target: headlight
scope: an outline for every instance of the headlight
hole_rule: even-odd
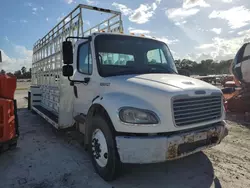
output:
[[[119,112],[119,117],[122,122],[133,124],[158,124],[159,122],[158,118],[153,112],[146,110],[139,109],[130,107],[124,107],[126,108],[121,108]]]

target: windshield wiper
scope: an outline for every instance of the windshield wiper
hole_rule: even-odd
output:
[[[176,71],[169,67],[164,67],[160,65],[153,64],[144,66],[145,64],[143,66],[139,67],[123,67],[123,69],[122,70],[118,70],[113,72],[106,73],[108,77],[109,76],[117,76],[121,75],[136,74],[142,74],[159,73],[166,73],[179,74]]]
[[[116,76],[130,74],[141,74],[145,71],[139,70],[134,70],[136,69],[133,70],[129,69],[131,70],[126,69],[125,70],[115,71],[115,72],[110,74],[110,76]]]
[[[178,74],[175,70],[170,67],[164,67],[160,65],[154,64],[150,64],[152,65],[147,65],[150,67],[150,71],[156,71],[157,73],[157,69],[164,70],[162,71],[167,71],[169,73],[173,73]]]

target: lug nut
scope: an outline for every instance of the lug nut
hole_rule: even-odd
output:
[[[106,153],[104,153],[104,158],[107,159],[108,158],[108,154]]]

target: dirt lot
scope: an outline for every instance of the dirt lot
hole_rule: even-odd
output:
[[[14,188],[18,187],[27,188],[57,188],[61,187],[78,188],[86,187],[111,188],[126,188],[124,187],[137,188],[168,187],[203,188],[214,187],[216,188],[223,187],[227,188],[250,187],[250,130],[248,126],[228,121],[230,130],[229,134],[225,140],[218,146],[200,153],[178,160],[162,164],[144,165],[128,165],[124,170],[124,175],[117,180],[111,183],[104,182],[94,171],[87,154],[80,144],[68,134],[55,132],[47,122],[38,116],[26,110],[27,102],[23,98],[28,92],[24,90],[19,90],[15,93],[19,108],[18,112],[20,123],[20,131],[21,135],[16,149],[0,155],[0,188]]]
[[[17,83],[17,90],[27,90],[30,86],[31,82],[29,82],[29,81],[25,79],[20,79],[22,80],[18,80]]]

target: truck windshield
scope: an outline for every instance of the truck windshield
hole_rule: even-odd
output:
[[[176,74],[177,70],[175,66],[173,58],[166,44],[162,42],[150,39],[144,38],[126,36],[118,35],[108,35],[100,35],[96,37],[95,42],[97,64],[99,73],[103,77],[114,76],[118,75],[137,74],[162,73],[172,74]]]

